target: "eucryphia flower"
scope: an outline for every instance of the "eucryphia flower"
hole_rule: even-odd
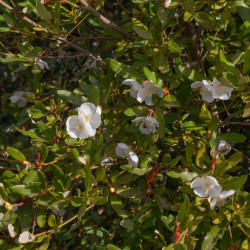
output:
[[[21,233],[18,239],[19,243],[24,244],[28,242],[33,242],[31,241],[35,240],[35,236],[30,233],[31,232],[25,231]]]
[[[191,184],[191,188],[193,188],[195,194],[201,197],[208,197],[206,196],[214,197],[219,195],[222,189],[222,188],[214,177],[208,176],[200,178],[200,177],[195,178],[195,179]]]
[[[10,99],[11,103],[15,104],[19,107],[21,108],[25,107],[28,101],[28,99],[22,96],[25,95],[32,95],[32,93],[31,92],[15,91],[13,95],[13,96],[10,97]]]
[[[210,103],[214,100],[214,98],[212,92],[212,85],[208,82],[210,81],[204,80],[200,81],[198,81],[191,84],[191,88],[198,88],[202,89],[200,91],[201,96],[202,94],[202,99],[207,102]]]
[[[138,156],[132,151],[130,147],[123,143],[118,143],[116,148],[115,150],[117,155],[121,157],[124,157],[128,159],[128,164],[132,165],[132,166],[136,167],[138,166],[139,160]]]
[[[213,84],[212,93],[214,98],[218,98],[222,100],[228,100],[230,98],[231,94],[231,93],[234,89],[230,87],[222,85],[219,81],[215,78],[213,82],[211,83]]]
[[[219,141],[218,150],[217,149],[215,153],[217,153],[224,155],[228,154],[231,150],[231,145],[224,140],[221,140]],[[211,149],[210,154],[213,158],[213,149]],[[217,154],[216,157],[217,159],[219,155]]]
[[[231,190],[227,191],[223,191],[218,195],[214,197],[209,197],[208,200],[210,204],[210,209],[213,210],[215,206],[219,206],[219,207],[225,204],[226,200],[226,198],[234,194],[235,192],[234,190]]]
[[[122,84],[123,84],[131,86],[130,93],[131,96],[137,99],[137,101],[141,103],[142,103],[144,100],[147,105],[153,106],[154,104],[152,101],[152,95],[155,94],[159,96],[159,97],[163,97],[163,89],[158,87],[154,85],[150,82],[146,82],[142,85],[141,85],[136,81],[132,79],[127,79],[122,82]]]
[[[49,70],[49,66],[48,65],[45,61],[40,59],[37,57],[35,59],[35,64],[37,64],[40,68],[42,71],[45,67],[48,71]]]
[[[141,122],[139,127],[140,131],[144,134],[149,134],[155,132],[156,128],[159,126],[159,122],[154,118],[149,116],[145,117],[138,117],[131,121],[134,122]]]
[[[78,116],[74,115],[69,117],[66,122],[66,128],[69,135],[74,138],[86,139],[86,138],[94,136],[96,133],[96,129],[100,126],[101,122],[101,111],[100,107],[96,108],[92,103],[86,102],[81,105],[78,109]]]
[[[201,88],[200,94],[202,95],[202,99],[209,103],[210,103],[215,99],[213,98],[218,98],[222,100],[228,100],[230,97],[233,90],[233,88],[222,85],[219,81],[215,78],[213,82],[210,83],[209,81],[205,80],[195,82],[191,84],[191,88]]]

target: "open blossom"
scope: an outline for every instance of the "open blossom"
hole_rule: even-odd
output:
[[[218,154],[216,154],[216,158],[220,157],[219,156],[219,154],[223,155],[227,155],[231,150],[231,145],[224,140],[220,140],[219,142],[218,149],[215,153],[220,153]],[[210,154],[213,158],[213,149],[211,149]]]
[[[24,244],[28,242],[31,242],[35,240],[35,236],[30,233],[31,232],[25,231],[21,233],[18,239],[19,243]]]
[[[219,206],[219,207],[225,204],[226,200],[226,198],[234,194],[235,192],[234,190],[231,190],[227,191],[223,191],[218,195],[214,197],[209,197],[208,200],[210,204],[210,209],[213,210],[215,206]]]
[[[10,99],[11,103],[15,104],[19,107],[21,108],[25,107],[28,101],[28,99],[22,96],[25,95],[32,95],[32,93],[31,92],[15,91],[13,95],[13,96],[10,97]]]
[[[137,98],[137,96],[139,92],[140,91],[142,90],[142,86],[136,81],[132,79],[127,79],[123,81],[122,84],[126,85],[131,86],[130,90],[130,94],[133,98]]]
[[[86,138],[94,136],[96,133],[96,129],[100,126],[101,122],[101,112],[100,108],[96,108],[92,103],[86,102],[81,105],[78,109],[78,116],[74,115],[69,117],[66,122],[66,128],[69,135],[74,138],[86,139]]]
[[[208,82],[210,81],[204,80],[200,81],[198,81],[191,84],[191,88],[200,88],[200,94],[202,95],[202,99],[207,102],[210,103],[211,103],[214,99],[212,92],[212,85]]]
[[[133,165],[131,166],[137,167],[139,162],[139,158],[138,157],[130,148],[130,147],[123,143],[118,143],[115,152],[116,150],[116,154],[121,157],[124,157],[128,159],[128,164]]]
[[[215,78],[212,84],[213,84],[212,93],[214,98],[218,98],[222,100],[228,100],[230,98],[231,94],[231,93],[234,89],[230,87],[222,85],[219,81]]]
[[[195,194],[201,197],[208,197],[206,196],[214,197],[219,195],[222,189],[222,188],[214,177],[208,176],[200,178],[200,177],[195,178],[195,179],[191,184],[191,188],[193,188]]]
[[[138,117],[135,119],[131,121],[134,122],[141,122],[139,127],[140,131],[144,134],[149,134],[155,132],[156,128],[159,126],[159,122],[154,118],[149,116],[145,117]]]
[[[132,79],[127,79],[122,82],[122,84],[123,84],[131,86],[130,93],[131,96],[137,99],[138,102],[142,103],[145,101],[146,104],[151,106],[155,105],[154,104],[152,100],[152,95],[155,94],[159,96],[161,99],[163,96],[163,89],[158,87],[154,85],[150,82],[145,82],[142,86],[136,81]]]
[[[200,94],[202,95],[202,99],[207,102],[210,103],[215,99],[213,98],[218,98],[222,100],[228,100],[230,97],[233,90],[233,88],[226,86],[223,85],[215,78],[213,82],[210,83],[209,81],[205,80],[195,82],[191,84],[191,88],[200,88]]]

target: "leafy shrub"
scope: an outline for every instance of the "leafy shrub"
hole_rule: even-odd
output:
[[[147,0],[87,1],[32,0],[0,1],[0,29],[1,35],[0,50],[1,117],[0,216],[0,249],[7,249],[222,249],[249,249],[249,211],[250,199],[247,182],[249,157],[249,147],[247,143],[249,115],[249,1],[237,0],[202,1],[188,0],[159,1]]]

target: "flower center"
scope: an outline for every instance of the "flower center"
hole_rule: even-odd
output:
[[[76,129],[79,130],[82,128],[82,125],[78,124],[77,126],[76,124]]]
[[[90,117],[90,115],[84,115],[84,117],[87,123],[89,121]]]
[[[208,194],[209,189],[211,185],[208,183],[206,185],[206,194]]]

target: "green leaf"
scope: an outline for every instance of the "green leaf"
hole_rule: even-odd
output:
[[[179,102],[175,96],[173,95],[168,94],[164,96],[162,100],[161,100],[159,105],[165,108],[168,107],[179,107],[181,106]]]
[[[52,164],[51,163],[50,168],[54,176],[54,178],[55,178],[62,181],[64,184],[65,182],[65,178],[63,170],[58,166],[54,164]]]
[[[135,4],[144,4],[154,1],[152,0],[133,0],[131,1]],[[111,249],[110,248],[110,250],[111,250]]]
[[[65,90],[58,90],[57,93],[61,98],[68,102],[74,104],[72,105],[80,106],[82,103],[87,101],[87,98],[81,95],[77,95],[72,93],[72,92]]]
[[[224,190],[239,189],[244,185],[247,180],[247,175],[242,175],[239,177],[233,177],[228,180],[227,183],[220,185],[223,187],[223,191]]]
[[[90,188],[93,181],[93,179],[91,171],[91,166],[88,164],[86,164],[84,168],[85,175],[84,182],[85,187],[88,192],[89,187]]]
[[[100,135],[100,137],[97,143],[97,146],[94,158],[97,159],[100,154],[102,150],[103,144],[103,135]]]
[[[173,53],[178,55],[181,54],[182,51],[180,47],[175,41],[171,40],[169,42],[168,40],[167,46],[169,51]]]
[[[191,12],[193,11],[194,3],[194,1],[192,0],[184,0],[183,2],[183,6],[186,11]]]
[[[106,246],[107,250],[120,250],[121,249],[112,244],[109,244]],[[133,1],[137,1],[137,0],[133,0]],[[140,1],[143,1],[143,0],[140,0]],[[139,0],[138,1],[139,1]]]
[[[110,68],[118,75],[122,77],[128,79],[126,78],[131,78],[136,80],[140,82],[145,80],[138,74],[137,70],[134,69],[129,67],[124,64],[117,61],[113,59],[106,59],[105,61]]]
[[[133,174],[140,175],[140,176],[149,174],[151,172],[152,168],[136,168],[130,165],[122,165],[121,168]]]
[[[83,203],[83,201],[81,197],[77,197],[71,200],[71,202],[72,206],[77,207],[81,206]]]
[[[155,193],[154,196],[154,198],[156,202],[158,207],[160,207],[166,210],[167,211],[168,209],[169,211],[172,206],[171,202],[168,201],[167,198],[164,197],[158,193]]]
[[[83,194],[83,203],[80,208],[77,214],[78,218],[80,218],[85,214],[86,208],[88,197],[87,195],[87,191],[84,191]]]
[[[45,161],[47,158],[48,154],[48,150],[47,146],[46,146],[43,144],[42,143],[39,149],[40,154],[40,158],[42,162],[46,162]]]
[[[143,71],[148,80],[155,85],[156,83],[157,85],[157,80],[155,72],[151,72],[146,66],[145,68],[144,66]]]
[[[178,65],[178,68],[181,73],[190,80],[193,81],[200,81],[208,79],[202,74],[197,71],[193,70],[195,69],[189,70],[184,66],[182,65]]]
[[[1,176],[6,184],[11,187],[12,186],[20,183],[18,176],[19,175],[14,174],[12,171],[8,170],[7,170],[1,175],[3,176]]]
[[[250,115],[250,102],[246,103],[246,105],[244,109],[244,111],[242,117],[244,118],[248,118]]]
[[[8,147],[6,151],[7,151],[10,156],[16,160],[20,161],[21,162],[25,161],[26,159],[24,155],[18,150],[14,148]]]
[[[52,227],[56,224],[56,218],[54,214],[50,214],[48,218],[48,224],[51,228]]]
[[[245,141],[246,140],[246,136],[242,134],[238,133],[226,133],[219,136],[220,141],[221,140],[224,140],[228,142],[229,143],[241,143]]]
[[[141,190],[140,190],[137,188],[127,188],[125,189],[120,189],[116,190],[116,193],[120,196],[126,198],[130,198],[135,197],[135,199],[139,199],[140,200],[144,198],[145,196],[145,192]]]
[[[168,229],[172,232],[173,232],[175,227],[175,222],[174,224],[175,220],[175,218],[171,213],[168,217],[166,216],[161,216],[161,220],[167,229]]]
[[[209,130],[212,132],[216,132],[218,127],[219,120],[215,115],[210,122],[208,127],[208,131]]]
[[[145,115],[146,116],[148,112],[147,108],[143,106],[137,106],[135,107],[129,108],[124,111],[124,114],[127,116],[141,116]]]
[[[216,132],[212,132],[210,136],[209,144],[211,148],[217,147],[219,144],[219,138],[217,136]]]
[[[239,14],[243,20],[243,21],[247,20],[245,21],[250,21],[250,9],[246,4],[244,0],[235,0],[235,1]]]
[[[192,180],[196,177],[197,177],[197,174],[193,172],[185,171],[177,169],[169,171],[168,170],[167,175],[170,176],[172,178],[179,178],[185,182],[188,182]]]
[[[38,136],[35,132],[25,131],[24,131],[16,127],[16,130],[25,135],[32,138],[37,140],[41,142],[47,142],[47,140],[46,140],[39,135]]]
[[[193,16],[196,22],[208,29],[215,29],[217,25],[215,19],[211,16],[208,14],[204,12],[198,12],[193,15]]]
[[[4,15],[2,15],[6,23],[9,27],[13,27],[14,25],[14,23],[11,17],[9,16],[11,15],[2,14]]]
[[[96,176],[95,180],[96,182],[101,181],[105,178],[106,174],[106,169],[104,167],[100,166],[99,166],[97,170],[95,172],[95,176]]]
[[[216,244],[219,238],[221,238],[227,228],[228,221],[227,223],[226,219],[224,222],[218,225],[212,225],[209,231],[206,235],[205,239],[203,241],[201,246],[201,250],[209,250],[213,249],[213,248]]]
[[[29,231],[29,227],[30,228],[32,224],[32,220],[31,211],[28,205],[26,204],[18,208],[17,213],[17,215],[20,227],[21,227],[21,231]]]
[[[37,10],[39,15],[42,19],[46,21],[50,21],[52,19],[51,15],[43,5],[40,1],[41,0],[37,0],[36,5]]]
[[[51,128],[50,128],[44,123],[40,121],[39,120],[36,124],[38,128],[40,133],[42,134],[45,139],[49,140],[53,140],[54,136],[54,134]]]
[[[165,134],[166,128],[166,124],[165,119],[163,114],[163,110],[161,108],[157,107],[156,106],[155,111],[156,118],[159,123],[158,133],[160,138],[163,138]]]
[[[250,75],[250,48],[248,48],[245,53],[244,58],[243,73],[246,75]]]
[[[96,107],[99,103],[99,99],[100,95],[98,87],[96,85],[92,85],[92,88],[90,94],[88,98],[88,102],[93,103]]]
[[[168,59],[160,50],[160,52],[156,54],[154,58],[156,62],[156,64],[158,68],[158,69],[161,73],[166,74],[169,70],[169,64]]]
[[[97,197],[93,197],[89,198],[90,202],[96,205],[103,205],[108,202],[108,198],[107,197],[99,196],[95,196]]]
[[[10,188],[14,194],[23,195],[25,195],[29,197],[34,197],[38,195],[39,193],[39,189],[34,190],[30,187],[26,185],[22,184],[24,185],[17,185],[10,187]]]
[[[45,225],[46,221],[46,217],[45,210],[43,209],[39,206],[37,210],[37,215],[36,219],[37,225],[41,228],[43,228]]]
[[[181,205],[177,216],[178,218],[179,223],[180,222],[182,230],[183,229],[185,229],[185,225],[184,222],[186,219],[189,213],[190,203],[190,202],[187,195],[185,195],[184,198],[184,200]]]

